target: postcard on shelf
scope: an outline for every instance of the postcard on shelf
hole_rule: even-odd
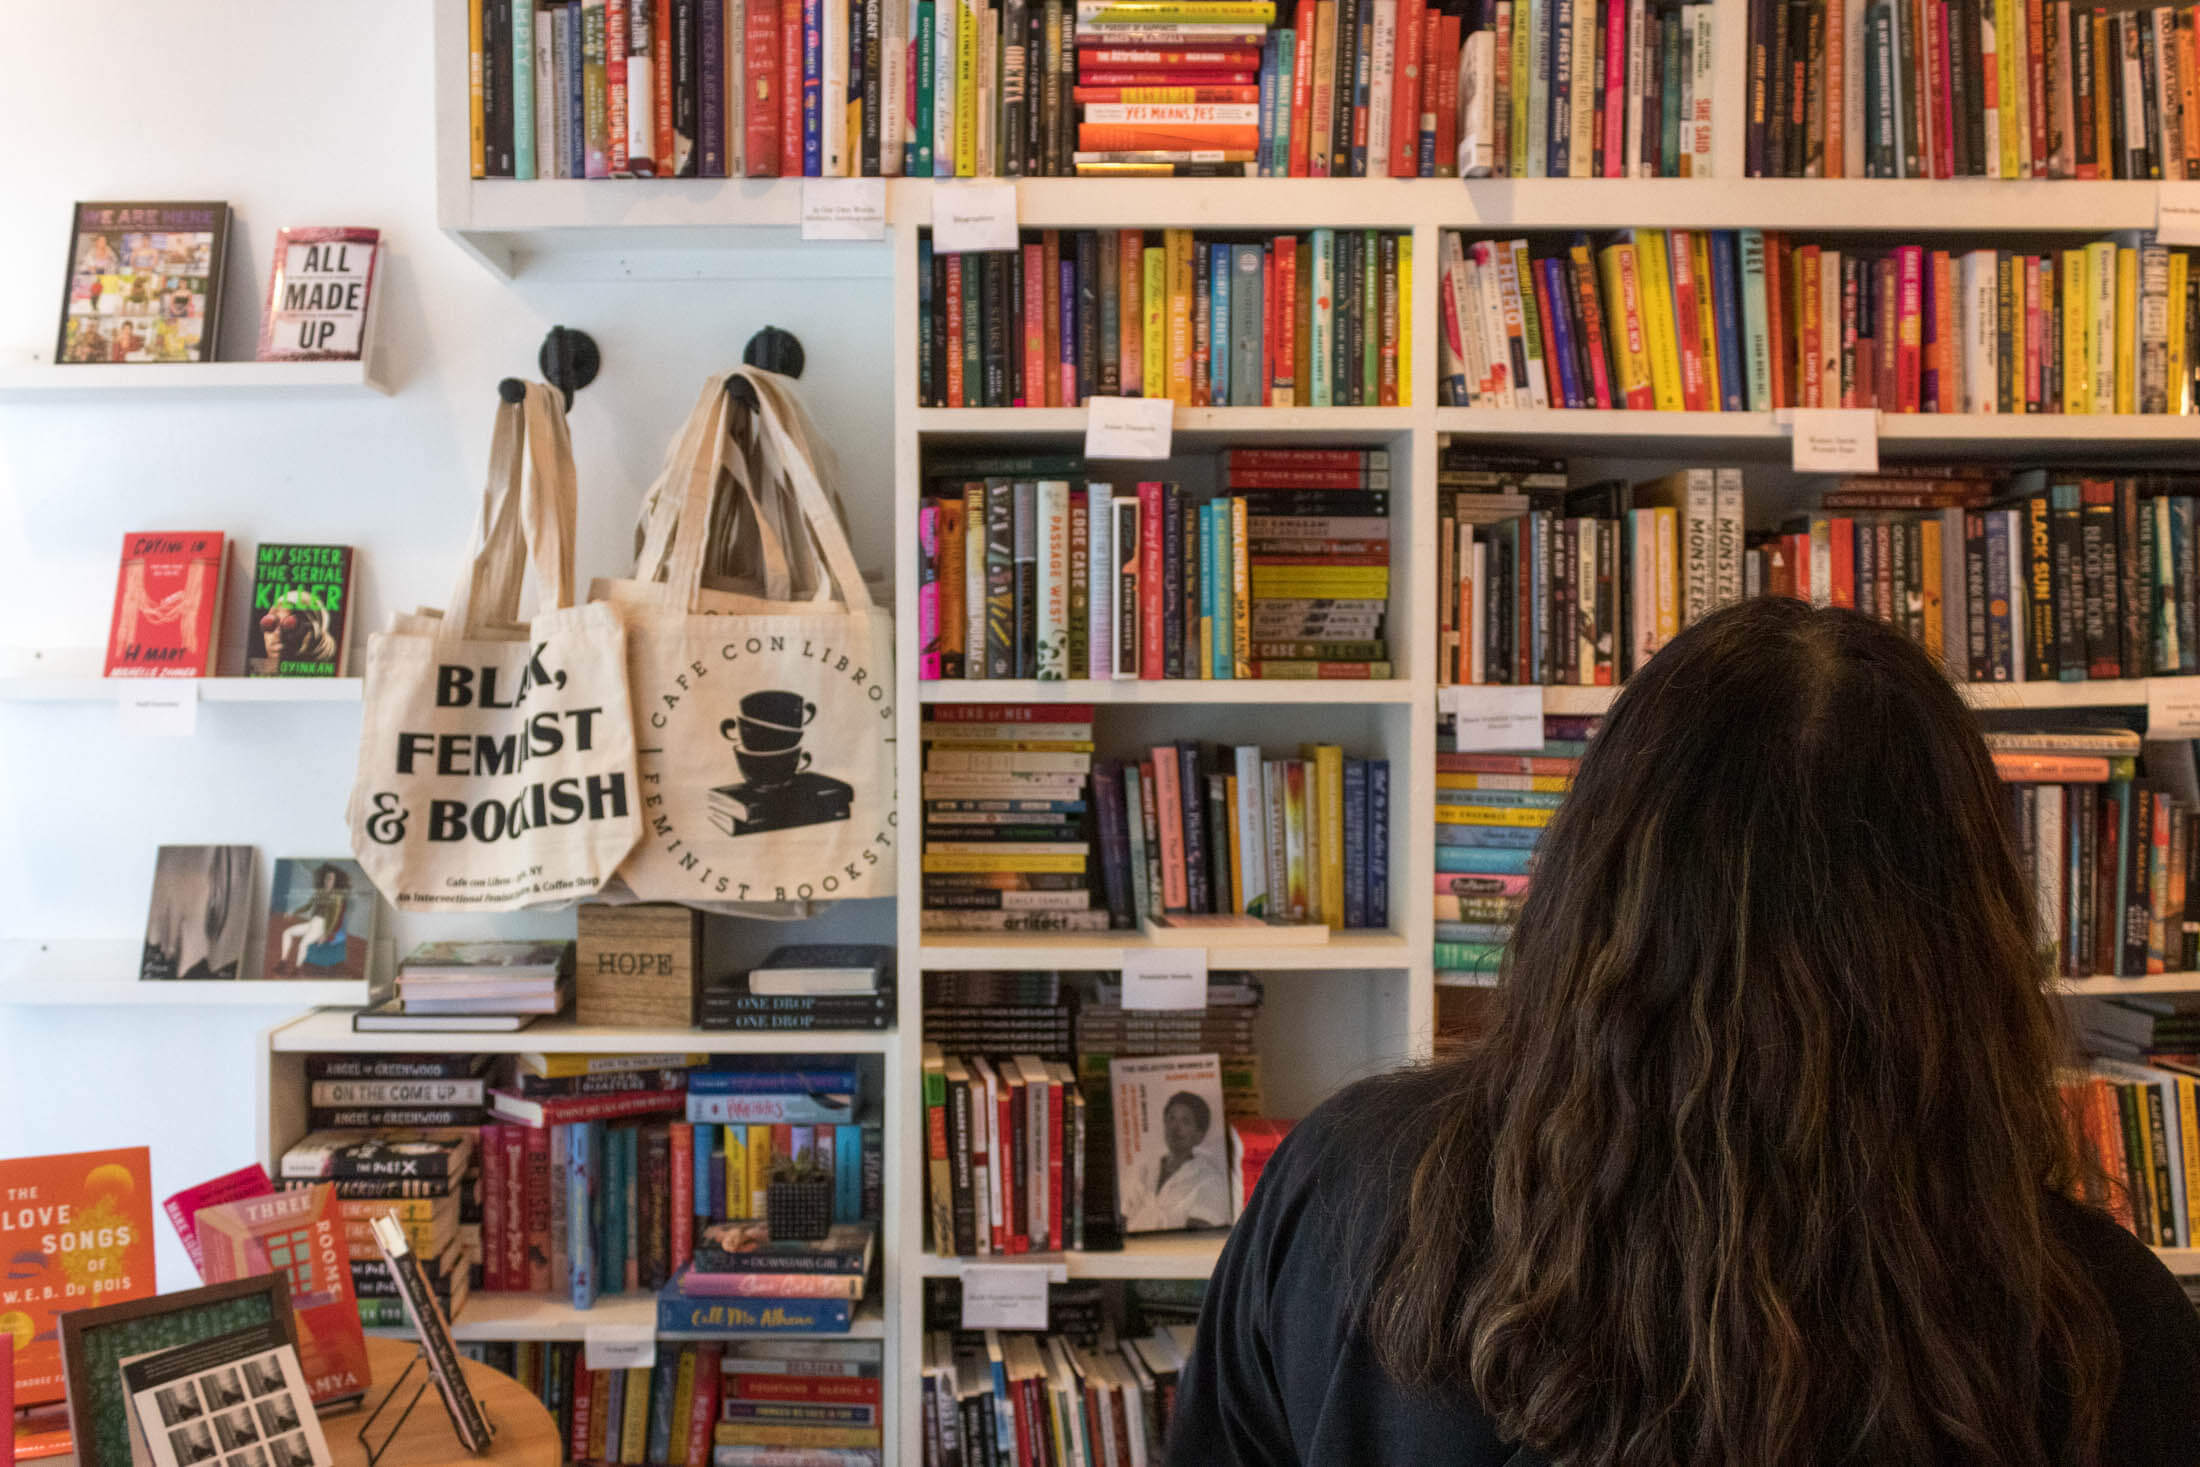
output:
[[[324,1412],[363,1401],[370,1380],[365,1341],[354,1292],[344,1220],[338,1215],[334,1186],[322,1184],[202,1207],[194,1220],[203,1252],[202,1276],[209,1284],[281,1271],[288,1276],[299,1350],[314,1408]]]
[[[108,677],[206,677],[217,673],[219,613],[226,581],[227,543],[221,532],[135,532],[125,535],[103,674]]]
[[[278,232],[257,356],[261,361],[348,361],[362,358],[379,257],[379,230],[354,227],[286,228]]]
[[[348,670],[354,549],[346,545],[261,543],[254,552],[254,583],[246,615],[244,673],[254,677],[342,677]]]
[[[229,225],[229,205],[219,202],[80,203],[74,208],[64,306],[54,360],[62,364],[104,363],[201,362],[215,360],[223,257]]]
[[[299,1353],[280,1326],[271,1322],[149,1353],[121,1357],[118,1363],[131,1414],[131,1461],[149,1467],[211,1467],[219,1457],[221,1467],[331,1467],[332,1459],[307,1387]]]
[[[359,863],[348,858],[303,859],[283,858],[276,860],[271,880],[266,946],[261,976],[268,980],[368,981],[374,945],[379,931],[382,902]]]
[[[14,1341],[12,1391],[18,1408],[63,1400],[65,1394],[62,1359],[57,1342],[57,1319],[64,1311],[154,1296],[156,1289],[149,1150],[141,1147],[0,1161],[0,1240],[9,1268],[0,1296],[0,1334]]]
[[[255,848],[250,846],[161,846],[156,861],[150,914],[141,960],[141,981],[232,981],[242,978],[253,909]]]
[[[184,1189],[164,1201],[163,1208],[203,1281],[205,1277],[204,1258],[197,1233],[197,1215],[201,1209],[220,1203],[270,1195],[275,1190],[265,1168],[256,1163]]]
[[[1227,1226],[1231,1222],[1226,1141],[1219,1057],[1205,1054],[1112,1060],[1109,1064],[1115,1137],[1117,1186],[1124,1232],[1135,1233]]]

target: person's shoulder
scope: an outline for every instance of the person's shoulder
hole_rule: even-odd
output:
[[[2051,1200],[2049,1217],[2082,1261],[2113,1313],[2127,1351],[2165,1348],[2200,1357],[2200,1314],[2178,1280],[2146,1244],[2100,1211],[2057,1196]]]
[[[1391,1194],[1404,1184],[1430,1131],[1429,1120],[1450,1092],[1450,1084],[1440,1068],[1418,1067],[1357,1081],[1336,1093],[1294,1125],[1269,1165],[1288,1185],[1362,1203]]]

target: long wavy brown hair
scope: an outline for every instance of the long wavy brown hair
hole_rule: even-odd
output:
[[[1505,1432],[1567,1467],[2093,1463],[2120,1366],[2110,1314],[2050,1212],[2078,1169],[2053,1085],[2063,1034],[1993,767],[1971,713],[1921,649],[1865,616],[1766,597],[1708,616],[1649,662],[1617,698],[1547,833],[1508,956],[1500,1016],[1444,1076],[1386,1246],[1374,1251],[1367,1326],[1386,1369],[1407,1384],[1470,1390]]]

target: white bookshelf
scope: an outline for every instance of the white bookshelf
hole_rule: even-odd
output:
[[[247,1007],[290,1011],[304,1005],[365,1005],[369,1000],[370,983],[362,981],[271,980],[142,981],[137,978],[144,946],[138,938],[113,939],[15,939],[0,941],[0,1006],[95,1007]]]
[[[2146,678],[1995,684],[1965,684],[1958,689],[1967,702],[1981,710],[2040,710],[2149,707],[2151,684],[2181,685],[2195,681],[2190,678]],[[1542,690],[1546,715],[1599,715],[1608,710],[1619,692],[1616,686],[1550,686]],[[1443,704],[1446,695],[1439,690],[1438,703]]]
[[[45,363],[0,366],[0,398],[104,395],[251,394],[341,396],[388,395],[394,389],[377,370],[371,348],[365,360],[345,362]]]

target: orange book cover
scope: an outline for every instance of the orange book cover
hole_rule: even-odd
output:
[[[285,1273],[298,1328],[300,1364],[317,1410],[361,1400],[370,1383],[365,1341],[357,1309],[344,1226],[336,1206],[333,1185],[323,1184],[210,1205],[196,1213],[196,1229],[203,1256],[202,1275],[208,1284],[278,1272]]]
[[[1093,152],[1132,151],[1183,151],[1255,149],[1259,146],[1259,125],[1145,123],[1141,124],[1079,124],[1079,150]]]
[[[0,1334],[11,1339],[14,1356],[13,1390],[16,1407],[61,1401],[65,1395],[56,1321],[61,1312],[155,1296],[156,1292],[149,1151],[139,1147],[0,1161],[0,1244],[7,1266],[0,1278]]]
[[[1814,244],[1796,250],[1798,337],[1802,363],[1808,364],[1800,375],[1800,405],[1807,408],[1822,406],[1822,374],[1814,369],[1821,360],[1820,251]]]

